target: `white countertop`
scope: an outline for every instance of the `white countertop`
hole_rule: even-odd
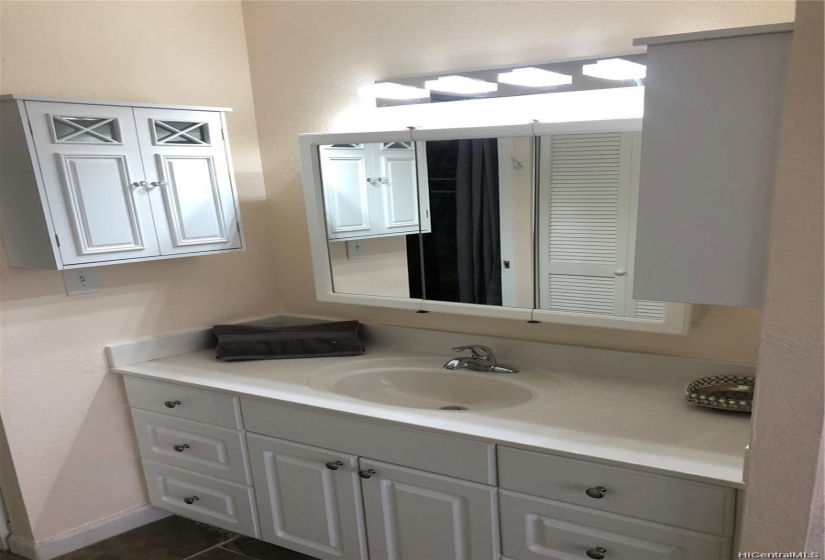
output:
[[[750,415],[707,409],[688,404],[684,399],[684,387],[692,379],[681,373],[649,378],[555,370],[524,369],[518,373],[499,376],[531,387],[537,396],[524,404],[496,410],[454,412],[390,407],[313,389],[308,384],[309,376],[317,370],[338,363],[387,358],[430,356],[443,362],[450,357],[406,350],[373,348],[362,356],[352,357],[254,361],[227,363],[216,361],[213,350],[203,350],[112,368],[116,373],[210,389],[338,414],[352,415],[444,434],[591,460],[739,488],[743,487],[743,464],[750,431]]]

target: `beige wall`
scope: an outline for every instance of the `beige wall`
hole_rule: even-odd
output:
[[[104,290],[98,294],[66,297],[59,272],[11,268],[0,261],[2,313],[2,419],[34,536],[40,540],[146,503],[135,444],[119,377],[108,373],[102,348],[108,343],[156,335],[279,311],[271,247],[270,216],[266,207],[240,3],[229,2],[4,2],[2,25],[2,91],[64,97],[233,107],[236,111],[227,118],[249,252],[112,266],[99,269]],[[18,521],[23,514],[18,504],[11,513]]]
[[[356,89],[376,79],[632,52],[633,37],[780,22],[793,20],[793,2],[738,2],[668,1],[612,2],[244,2],[244,12],[265,175],[272,211],[278,261],[290,264],[278,269],[278,284],[287,311],[321,316],[354,318],[369,322],[460,331],[518,338],[747,362],[756,361],[761,311],[713,307],[689,336],[656,335],[546,324],[534,325],[513,321],[319,303],[315,299],[298,159],[297,133],[328,131],[364,106]]]
[[[532,216],[533,200],[532,184],[533,180],[532,169],[532,144],[529,138],[517,137],[512,139],[512,151],[511,158],[524,165],[521,169],[511,168],[512,185],[510,191],[513,217],[509,220],[511,228],[509,233],[512,237],[514,262],[512,264],[512,272],[514,279],[515,307],[532,307],[534,299],[533,280],[533,267],[532,220],[523,218]],[[507,234],[502,230],[502,238]]]
[[[821,524],[822,508],[821,484],[817,501],[812,504],[817,475],[822,477],[821,466],[817,466],[822,441],[823,419],[823,27],[823,5],[821,1],[802,1],[797,4],[798,17],[793,40],[777,182],[771,225],[771,246],[764,328],[758,363],[759,374],[748,472],[742,550],[777,551],[805,551],[809,515]],[[807,551],[824,552],[821,526],[811,528],[811,536],[820,540]]]
[[[338,293],[400,297],[406,298],[410,296],[406,241],[406,236],[390,236],[359,240],[364,246],[365,254],[363,258],[349,259],[347,255],[347,243],[343,241],[329,242],[329,249],[334,289]],[[312,277],[306,280],[312,282]]]

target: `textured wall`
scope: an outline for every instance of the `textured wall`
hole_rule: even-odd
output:
[[[818,463],[823,429],[823,30],[823,3],[819,1],[800,1],[797,5],[797,22],[793,39],[779,164],[771,227],[772,234],[765,318],[758,364],[759,374],[748,472],[742,549],[749,551],[804,551],[817,474],[823,476]],[[821,526],[811,534],[819,534],[818,552],[824,553]],[[821,485],[814,507],[822,508]],[[812,516],[821,524],[822,510]]]
[[[72,98],[132,100],[150,102],[234,107],[227,119],[249,249],[243,253],[111,266],[98,269],[105,290],[97,294],[66,297],[60,272],[12,268],[0,262],[2,313],[2,389],[0,406],[11,452],[34,536],[40,540],[146,503],[132,430],[119,377],[108,373],[102,348],[109,343],[200,327],[218,322],[278,312],[270,234],[250,85],[250,79],[240,2],[53,2],[4,2],[2,25],[2,91]]]
[[[320,303],[315,300],[298,157],[297,133],[329,131],[342,121],[351,122],[365,102],[357,97],[357,87],[382,78],[627,53],[634,37],[789,21],[793,20],[793,2],[684,2],[662,1],[620,2],[244,2],[244,10],[266,183],[270,195],[278,261],[290,264],[278,269],[278,285],[287,311],[325,316],[355,318],[371,322],[668,354],[755,363],[761,311],[713,307],[690,336],[658,335],[546,324],[534,325],[513,321]]]

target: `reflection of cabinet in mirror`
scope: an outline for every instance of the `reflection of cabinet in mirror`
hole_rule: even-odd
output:
[[[419,204],[422,227],[426,232],[429,228],[429,208],[426,188],[420,190],[416,165],[415,146],[412,140],[371,143],[337,143],[318,147],[326,206],[327,228],[329,241],[384,236],[406,235],[419,232]]]

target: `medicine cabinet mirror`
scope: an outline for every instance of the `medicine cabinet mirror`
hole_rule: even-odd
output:
[[[678,334],[685,334],[689,321],[689,305],[632,299],[641,119],[622,120],[341,134],[301,135],[303,171],[318,300],[408,309]]]

